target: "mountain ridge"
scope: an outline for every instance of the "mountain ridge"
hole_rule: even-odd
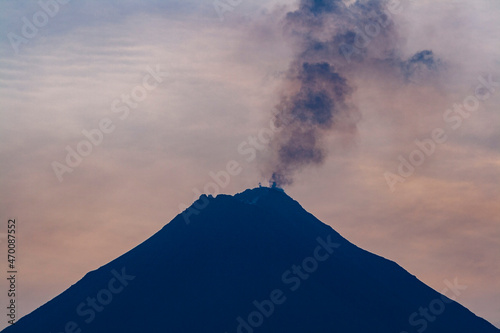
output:
[[[64,292],[2,332],[40,332],[65,333],[122,331],[129,332],[281,332],[364,332],[368,330],[379,332],[415,332],[425,327],[425,332],[500,332],[490,324],[457,303],[431,289],[394,262],[359,248],[308,212],[297,202],[280,190],[271,188],[255,188],[235,195],[201,196],[198,200],[198,214],[191,214],[188,225],[182,213],[144,242],[99,269],[90,272]],[[444,310],[437,316],[420,314],[420,307],[443,304]],[[254,304],[267,305],[270,313],[271,298],[283,302],[274,306],[272,314],[268,317]],[[415,312],[414,321],[409,321]]]

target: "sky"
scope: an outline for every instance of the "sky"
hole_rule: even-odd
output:
[[[293,23],[287,13],[297,12],[300,3],[291,0],[191,1],[23,1],[0,1],[0,240],[2,251],[7,251],[7,220],[17,220],[18,315],[26,315],[69,287],[90,271],[96,269],[146,240],[204,192],[234,194],[267,182],[273,169],[284,164],[277,154],[291,132],[275,130],[281,104],[300,90],[296,65],[310,49],[304,36],[322,39],[324,30]],[[311,213],[358,246],[392,260],[439,292],[454,278],[467,287],[456,300],[500,328],[500,113],[500,3],[495,0],[394,1],[390,27],[373,33],[359,49],[363,61],[346,55],[336,58],[334,66],[350,87],[345,101],[350,120],[321,128],[316,139],[322,158],[312,163],[297,163],[288,173],[285,191]],[[425,50],[432,52],[432,67],[417,61],[408,74],[412,57]],[[342,22],[324,20],[325,30],[338,32]],[[221,175],[237,166],[227,183]],[[1,279],[0,290],[7,290],[6,279]],[[7,297],[1,296],[0,307],[7,305]]]

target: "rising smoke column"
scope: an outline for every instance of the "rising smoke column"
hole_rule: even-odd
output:
[[[397,47],[399,39],[387,7],[390,2],[382,0],[359,0],[348,7],[342,0],[301,0],[297,11],[287,13],[284,23],[285,37],[292,41],[296,51],[296,55],[289,68],[283,94],[274,114],[275,124],[281,129],[271,142],[272,158],[270,181],[280,186],[292,184],[294,173],[309,165],[318,165],[324,162],[327,152],[324,142],[325,134],[330,131],[347,131],[355,134],[357,123],[360,119],[360,112],[350,99],[354,89],[350,83],[350,77],[358,71],[383,65],[396,69],[399,76],[409,82],[413,75],[421,73],[422,69],[434,69],[435,62],[431,51],[422,51],[405,61],[401,60]]]
[[[276,108],[275,121],[276,125],[283,129],[275,139],[273,143],[278,155],[278,162],[272,175],[272,181],[279,185],[286,185],[292,182],[291,176],[294,171],[310,164],[320,164],[324,161],[325,155],[321,140],[323,132],[331,129],[340,117],[341,113],[349,117],[350,108],[346,104],[346,96],[350,95],[352,90],[347,84],[347,80],[335,71],[334,67],[327,62],[318,62],[314,63],[302,62],[297,65],[295,76],[299,86],[298,91],[291,96],[285,96]]]

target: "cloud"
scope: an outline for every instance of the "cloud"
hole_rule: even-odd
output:
[[[142,2],[127,8],[120,2],[79,1],[67,5],[15,56],[5,34],[0,42],[0,96],[2,103],[0,114],[1,221],[14,217],[20,220],[20,254],[24,272],[21,315],[27,313],[58,294],[88,272],[129,250],[153,234],[178,213],[179,203],[192,203],[194,187],[202,188],[210,179],[208,172],[222,170],[230,159],[238,160],[244,168],[240,176],[233,178],[225,191],[232,194],[257,185],[263,174],[269,179],[275,166],[280,166],[279,147],[290,150],[284,156],[294,182],[286,191],[311,212],[357,245],[394,260],[439,291],[443,279],[467,277],[471,292],[459,300],[477,314],[498,322],[500,292],[495,244],[499,244],[498,223],[498,133],[500,94],[483,103],[416,172],[392,194],[382,174],[397,167],[399,154],[409,154],[415,147],[414,140],[426,138],[434,127],[445,126],[442,113],[475,91],[478,74],[500,74],[498,39],[500,9],[496,2],[486,1],[401,1],[401,10],[390,16],[368,16],[371,1],[344,8],[337,2],[282,2],[276,8],[264,2],[243,2],[221,22],[211,2],[174,2],[163,6],[158,2]],[[51,161],[64,159],[66,145],[75,146],[82,138],[82,129],[93,129],[102,117],[111,117],[118,128],[61,184],[51,169]],[[111,108],[111,102],[142,82],[147,66],[161,64],[170,75],[122,122]],[[272,118],[296,121],[250,164],[237,152],[237,145],[267,126]],[[2,31],[20,31],[22,16],[30,17],[40,8],[35,1],[1,2]],[[385,27],[366,44],[358,30],[373,22]],[[288,137],[302,144],[303,150],[289,144]],[[305,167],[318,161],[322,167]],[[302,159],[287,159],[300,154]]]
[[[402,76],[406,83],[418,81],[422,83],[434,72],[438,71],[441,63],[430,50],[419,51],[407,60],[401,59],[400,41],[397,27],[392,19],[396,12],[386,1],[371,0],[367,1],[358,1],[348,7],[343,1],[322,1],[304,0],[299,3],[299,9],[287,13],[284,22],[287,37],[295,46],[295,56],[288,70],[283,95],[274,115],[276,122],[282,129],[275,137],[271,145],[275,155],[269,167],[270,180],[281,186],[293,183],[293,175],[308,165],[319,165],[323,163],[328,150],[324,147],[323,138],[328,130],[352,133],[356,132],[357,123],[360,119],[358,107],[350,101],[354,90],[353,83],[356,77],[364,72],[377,72],[386,80],[400,81]],[[391,71],[393,76],[382,73]]]

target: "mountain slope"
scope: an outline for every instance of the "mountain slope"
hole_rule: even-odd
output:
[[[106,265],[90,273],[63,293],[3,331],[7,333],[24,332],[78,333],[83,332],[275,332],[337,332],[341,333],[374,332],[392,332],[487,333],[500,331],[462,306],[437,293],[393,262],[365,251],[348,242],[331,228],[318,220],[280,190],[258,187],[233,196],[220,195],[215,198],[202,196],[193,207],[207,206],[190,216],[190,223],[186,224],[182,213],[145,242]],[[455,295],[449,290],[448,297]]]

